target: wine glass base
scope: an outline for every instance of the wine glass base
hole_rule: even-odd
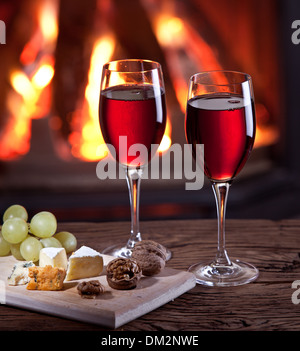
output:
[[[108,255],[116,257],[129,258],[131,257],[131,250],[124,246],[118,245],[114,245],[108,247],[102,251],[102,254]]]
[[[102,254],[113,256],[115,257],[130,258],[132,253],[131,249],[121,245],[115,245],[108,247],[102,251]],[[172,252],[168,249],[166,249],[167,251],[166,257],[166,261],[168,261],[172,256]]]
[[[131,249],[129,249],[125,246],[119,245],[113,245],[108,247],[102,251],[102,254],[117,257],[130,258],[131,256]],[[168,261],[172,256],[172,252],[168,249],[166,249],[167,251],[166,257],[166,261]]]
[[[214,262],[206,263],[200,263],[192,265],[189,269],[190,272],[194,273],[197,283],[208,286],[222,286],[220,287],[243,285],[251,282],[258,278],[259,272],[257,268],[250,264],[239,260],[231,261],[231,266],[222,265],[218,265]]]

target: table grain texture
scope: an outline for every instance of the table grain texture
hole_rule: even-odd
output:
[[[226,245],[229,256],[245,260],[253,264],[259,269],[260,275],[255,282],[241,286],[217,288],[198,285],[190,291],[161,307],[117,329],[125,331],[159,331],[163,330],[174,331],[300,331],[300,304],[293,303],[291,295],[297,296],[297,290],[291,286],[293,282],[300,279],[300,220],[230,220],[226,221]],[[173,256],[167,265],[177,269],[186,270],[191,264],[214,257],[217,243],[217,220],[182,220],[146,221],[141,223],[142,238],[156,240],[171,249]],[[1,304],[0,309],[0,331],[94,331],[109,330],[100,326],[61,318],[12,307]],[[106,247],[120,240],[126,241],[130,228],[130,222],[118,222],[88,223],[59,223],[58,230],[67,230],[73,232],[78,240],[78,246],[86,245],[100,251]]]

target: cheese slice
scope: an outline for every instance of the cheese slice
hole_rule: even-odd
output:
[[[66,281],[77,279],[93,277],[100,275],[103,270],[103,258],[101,254],[95,250],[86,246],[82,246],[81,248],[76,251],[70,256],[69,261],[68,268],[66,276]]]
[[[8,284],[11,285],[23,285],[28,283],[30,279],[29,277],[29,273],[28,268],[36,265],[31,261],[20,261],[22,262],[17,262],[14,266],[11,273],[8,278]]]
[[[44,290],[49,291],[62,290],[63,286],[63,282],[66,274],[66,270],[62,268],[58,267],[53,267],[50,265],[43,267],[29,267],[29,277],[31,278],[27,285],[26,289],[31,290]]]
[[[53,267],[57,267],[62,268],[66,270],[68,265],[68,262],[65,248],[47,247],[40,250],[39,259],[39,266],[42,267],[49,265]]]

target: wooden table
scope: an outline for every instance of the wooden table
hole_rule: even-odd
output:
[[[171,302],[117,329],[128,331],[154,331],[158,330],[179,331],[242,331],[300,330],[300,304],[292,303],[292,295],[300,300],[300,292],[292,288],[292,283],[300,278],[300,220],[286,220],[277,222],[268,220],[227,220],[227,249],[230,257],[243,259],[254,264],[260,271],[259,277],[255,282],[243,286],[220,288],[203,287],[199,285]],[[195,262],[212,258],[215,254],[217,237],[215,220],[175,220],[171,221],[152,221],[140,223],[144,239],[151,238],[162,243],[172,250],[173,256],[167,265],[174,268],[185,270]],[[0,331],[20,330],[29,331],[98,331],[106,329],[98,326],[46,315],[1,305],[0,310]],[[91,246],[99,251],[121,239],[126,240],[130,226],[129,222],[117,222],[115,223],[59,223],[59,229],[72,231],[77,237],[79,245],[83,244]]]

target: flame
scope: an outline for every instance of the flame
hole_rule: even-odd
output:
[[[279,137],[279,133],[278,129],[268,124],[270,120],[270,116],[268,111],[266,107],[261,103],[256,103],[255,106],[256,113],[257,119],[256,135],[255,139],[254,148],[256,148],[265,146],[276,143],[278,141]]]
[[[189,76],[184,76],[182,68],[182,60],[178,52],[185,52],[189,58],[189,62],[194,62],[195,68],[194,73],[202,71],[214,70],[218,71],[223,69],[218,61],[215,53],[213,49],[189,23],[171,14],[159,13],[154,21],[154,26],[157,38],[160,44],[164,48],[166,58],[169,63],[169,67],[176,96],[182,112],[185,113]],[[256,108],[257,120],[258,122],[256,131],[255,148],[275,143],[278,139],[279,135],[278,130],[267,123],[270,119],[269,113],[264,105],[257,103]],[[166,127],[166,132],[160,146],[159,150],[167,150],[171,144],[171,140],[168,136],[170,135]],[[226,83],[226,77],[220,73],[215,75],[215,80],[220,84]]]
[[[39,16],[38,15],[39,20],[40,28],[42,36],[44,39],[46,43],[51,44],[55,43],[58,35],[58,31],[57,16],[58,8],[57,10],[58,5],[56,1],[48,0],[44,0],[44,4],[43,5],[40,9]]]
[[[115,39],[109,35],[99,39],[94,45],[92,52],[88,77],[88,83],[85,90],[85,98],[80,116],[75,116],[73,121],[74,131],[70,134],[69,141],[72,147],[72,154],[76,157],[88,161],[96,161],[102,158],[104,154],[102,144],[105,144],[99,125],[98,108],[100,89],[101,71],[103,65],[111,59],[115,46]],[[80,122],[80,126],[75,127],[77,124],[79,118]]]
[[[46,87],[51,81],[54,75],[54,67],[49,64],[43,64],[37,71],[34,75],[32,79],[32,82],[35,88],[38,89],[42,89]]]
[[[29,41],[24,47],[20,57],[20,62],[25,66],[32,64],[36,65],[39,60],[38,56],[42,51],[42,57],[45,54],[53,55],[54,51],[58,34],[58,26],[57,22],[58,12],[58,0],[44,0],[39,10],[38,17],[38,28]]]
[[[30,101],[34,100],[35,96],[35,92],[33,87],[32,86],[31,82],[26,74],[21,71],[16,71],[12,73],[11,78],[11,83],[16,92],[17,92],[21,95],[22,95],[25,101]]]
[[[38,26],[32,37],[24,47],[20,57],[21,68],[16,69],[11,72],[9,79],[12,89],[8,95],[6,105],[9,117],[2,131],[0,141],[0,158],[8,160],[21,156],[27,153],[30,148],[31,126],[31,120],[35,118],[41,118],[47,115],[49,111],[51,99],[50,86],[54,73],[54,51],[58,32],[57,21],[58,5],[57,1],[45,0],[40,5],[38,16]]]
[[[167,151],[170,147],[172,143],[171,134],[171,129],[172,131],[170,119],[168,115],[167,119],[165,131],[161,142],[159,146],[158,151],[159,153],[163,153]]]
[[[92,52],[88,77],[88,83],[85,90],[85,99],[81,115],[81,117],[76,114],[74,120],[74,126],[81,118],[81,127],[74,130],[69,137],[69,141],[72,146],[72,154],[76,157],[88,161],[96,161],[107,156],[108,152],[99,126],[98,107],[100,89],[101,71],[103,64],[110,61],[115,47],[115,39],[111,36],[107,36],[98,40],[95,44]],[[171,126],[170,119],[167,118],[166,128],[163,138],[159,147],[159,152],[164,152],[171,146]],[[121,84],[125,82],[118,76],[118,81],[112,82],[115,84]]]
[[[47,95],[46,89],[50,84],[54,74],[54,70],[53,66],[54,64],[52,57],[46,57],[41,60],[38,67],[31,78],[23,71],[19,70],[12,72],[10,79],[11,84],[16,93],[18,93],[22,98],[21,102],[17,97],[16,102],[24,113],[23,118],[40,118],[45,116],[48,111],[50,102],[50,98],[44,99]],[[13,112],[10,105],[10,112]]]
[[[30,147],[31,126],[31,122],[28,118],[28,111],[24,108],[19,108],[19,102],[18,98],[12,90],[7,97],[7,105],[8,109],[12,114],[8,121],[1,132],[1,137],[0,158],[4,160],[10,160],[15,158],[21,155],[25,155],[29,151]],[[21,76],[16,73],[14,76],[14,81],[20,82],[16,84],[24,84],[26,87],[27,83],[23,76]]]
[[[1,131],[0,142],[0,159],[12,159],[18,156],[26,154],[30,149],[31,123],[32,119],[44,117],[48,114],[51,100],[51,82],[54,75],[54,52],[59,29],[57,24],[59,0],[43,0],[38,11],[38,27],[30,40],[24,47],[20,57],[21,68],[16,69],[10,74],[9,79],[12,89],[7,98],[7,107],[8,115],[7,122]],[[222,68],[213,49],[189,23],[167,11],[160,11],[154,17],[153,27],[159,43],[164,50],[176,96],[182,112],[185,112],[188,87],[189,71],[193,66],[194,72],[206,70],[221,70]],[[73,156],[85,161],[95,161],[107,156],[107,149],[100,130],[98,119],[98,106],[100,90],[101,69],[104,63],[111,60],[116,46],[115,38],[111,35],[105,35],[95,42],[92,52],[87,84],[83,100],[73,114],[71,124],[72,130],[69,139]],[[278,131],[259,121],[268,119],[268,111],[262,104],[256,104],[258,120],[255,147],[259,147],[276,141],[278,137]],[[162,154],[172,145],[171,133],[172,129],[170,117],[168,116],[164,135],[158,150]],[[51,122],[51,128],[58,129],[62,126],[60,120],[53,118]],[[190,67],[183,68],[185,62],[182,56],[182,52],[186,54]]]
[[[10,113],[10,117],[3,131],[1,138],[1,147],[0,158],[8,160],[13,159],[21,155],[25,155],[30,150],[31,124],[31,120],[35,118],[40,118],[44,116],[49,107],[49,99],[42,99],[46,92],[45,89],[50,83],[52,79],[54,71],[52,67],[48,64],[42,64],[31,79],[22,71],[18,70],[11,73],[10,82],[14,90],[9,93],[7,100],[7,109]]]
[[[161,14],[156,20],[156,34],[157,38],[161,45],[165,47],[167,46],[178,47],[182,46],[184,38],[184,25],[183,21],[179,18],[175,16],[165,15],[167,14]]]

